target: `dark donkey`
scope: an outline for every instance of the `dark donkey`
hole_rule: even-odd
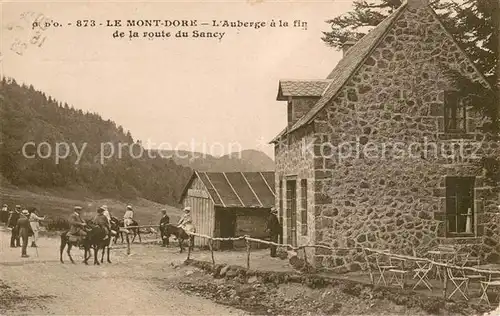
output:
[[[112,222],[118,223],[118,226],[117,233],[114,239],[113,243],[115,244],[120,236],[122,244],[124,242],[123,233],[124,232],[120,230],[120,228],[124,228],[124,219],[120,220],[115,217],[112,217],[111,223]],[[129,228],[130,229],[127,229],[133,233],[133,237],[131,241],[130,240],[131,244],[135,239],[137,235],[139,238],[139,242],[141,242],[140,229],[138,228]],[[139,226],[138,222],[134,220],[132,220],[132,225],[129,226]]]
[[[110,249],[111,241],[114,237],[110,235],[107,239],[103,240],[102,237],[100,240],[96,235],[95,246],[96,244],[95,252],[99,252],[97,251],[102,248],[101,263],[103,263],[104,259],[105,250],[107,250],[107,261],[108,263],[112,263],[110,260]],[[110,222],[110,226],[111,230],[116,232],[116,236],[118,235],[119,229],[119,223],[116,221],[114,221],[113,218]]]
[[[161,233],[163,237],[165,240],[167,247],[169,246],[169,239],[172,235],[176,237],[179,243],[180,251],[181,254],[184,251],[183,242],[185,240],[190,240],[189,247],[192,250],[194,246],[194,236],[192,235],[188,235],[185,230],[180,227],[170,224],[165,224],[160,226]]]
[[[68,231],[61,234],[60,257],[61,263],[64,263],[62,256],[65,247],[68,246],[67,253],[72,263],[74,263],[73,259],[70,252],[73,246],[82,246],[84,250],[84,263],[88,265],[88,260],[91,255],[90,249],[92,248],[94,253],[94,264],[99,265],[99,262],[97,258],[99,249],[102,249],[103,253],[102,254],[101,262],[103,262],[104,254],[104,249],[108,247],[107,255],[107,259],[108,263],[111,263],[110,258],[110,249],[109,251],[110,238],[105,240],[106,232],[104,229],[88,220],[87,219],[85,230],[87,234],[85,237],[74,236],[68,235]]]
[[[85,251],[84,258],[84,263],[87,264],[87,252],[90,252],[90,245],[88,236],[91,229],[90,227],[85,227],[85,231],[87,234],[87,236],[81,237],[83,236],[75,236],[69,235],[69,231],[66,231],[61,234],[60,253],[60,262],[64,264],[63,257],[63,252],[67,245],[67,253],[69,258],[72,263],[75,263],[71,255],[71,250],[73,246],[79,247],[83,247]]]

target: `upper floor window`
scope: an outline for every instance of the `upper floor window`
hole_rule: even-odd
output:
[[[462,99],[457,91],[445,91],[444,110],[444,125],[446,133],[466,133],[466,105],[463,98]]]

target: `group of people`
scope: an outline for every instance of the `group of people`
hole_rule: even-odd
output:
[[[21,205],[16,205],[14,210],[8,211],[8,206],[4,204],[0,212],[0,218],[5,218],[6,212],[8,212],[8,217],[6,225],[11,231],[11,236],[10,247],[22,247],[21,257],[29,257],[27,253],[28,237],[33,236],[31,247],[37,247],[38,238],[40,227],[40,221],[45,220],[45,216],[38,216],[36,208],[25,209],[21,210]],[[102,204],[97,210],[97,214],[91,222],[103,228],[106,233],[104,239],[108,239],[115,235],[118,231],[112,230],[112,217],[107,206]],[[83,208],[80,206],[75,206],[74,211],[69,217],[70,228],[67,235],[79,236],[83,237],[87,235],[86,229],[87,223],[82,219],[81,214]],[[278,238],[282,233],[282,227],[277,216],[276,208],[272,208],[267,224],[266,231],[270,234],[270,238],[272,242],[278,243]],[[193,232],[194,228],[191,216],[191,208],[187,206],[183,209],[184,214],[176,225],[188,232]],[[131,205],[127,205],[125,213],[123,217],[124,228],[130,227],[133,223],[134,212]],[[162,209],[162,217],[159,224],[161,229],[165,225],[169,224],[170,220],[166,209]],[[276,246],[270,246],[271,257],[276,257]],[[165,247],[165,241],[162,233],[163,245]]]
[[[16,205],[14,209],[8,211],[8,205],[4,204],[1,211],[2,219],[5,219],[6,212],[8,214],[7,218],[6,225],[11,231],[10,247],[14,248],[21,247],[21,257],[29,257],[27,254],[27,250],[28,240],[30,236],[33,236],[31,247],[37,247],[37,243],[40,229],[40,221],[45,220],[45,216],[38,216],[36,208],[22,209],[20,205]]]
[[[115,235],[118,232],[114,230],[113,231],[111,226],[112,222],[112,217],[107,206],[108,205],[101,205],[97,210],[97,215],[93,218],[92,222],[97,225],[104,229],[105,233],[104,239],[108,239]],[[69,219],[70,229],[68,233],[69,235],[78,236],[82,237],[86,235],[85,227],[87,226],[86,222],[81,218],[81,212],[83,208],[80,206],[75,206],[73,214],[70,215]],[[127,228],[133,224],[133,219],[134,213],[131,205],[127,205],[125,213],[123,218],[124,222],[124,228]]]

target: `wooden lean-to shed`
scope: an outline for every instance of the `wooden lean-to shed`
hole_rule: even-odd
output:
[[[270,210],[275,204],[274,171],[264,172],[203,172],[195,171],[186,186],[181,196],[180,203],[184,206],[190,206],[193,225],[198,233],[214,237],[231,237],[247,235],[257,238],[267,238],[266,225]],[[229,249],[240,246],[240,243],[225,242],[221,243],[214,243],[218,249]],[[203,238],[195,238],[195,246],[208,246],[208,240]]]

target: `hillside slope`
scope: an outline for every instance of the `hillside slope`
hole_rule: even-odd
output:
[[[0,115],[2,122],[0,129],[0,173],[5,180],[19,187],[36,186],[44,188],[68,188],[75,187],[80,191],[89,191],[111,198],[125,200],[144,198],[163,204],[176,205],[182,189],[192,172],[190,168],[178,165],[171,159],[151,158],[146,154],[138,155],[143,148],[140,142],[134,141],[131,134],[110,120],[104,120],[97,114],[74,109],[67,104],[63,104],[29,86],[17,84],[14,80],[3,78],[0,84]],[[108,159],[103,159],[108,152],[101,149],[115,147],[115,155]],[[67,156],[56,163],[55,156],[58,143],[61,156]],[[122,154],[118,155],[119,144],[127,146]],[[23,146],[29,142],[35,142],[26,147],[23,154]],[[44,142],[47,144],[40,147],[34,147]],[[75,148],[80,152],[80,157]]]
[[[177,164],[191,168],[200,171],[225,172],[230,172],[235,171],[242,172],[273,171],[275,166],[274,161],[262,151],[250,149],[232,153],[228,155],[217,157],[207,154],[197,152],[181,151],[172,151],[162,150],[162,155],[165,157],[171,157]]]

